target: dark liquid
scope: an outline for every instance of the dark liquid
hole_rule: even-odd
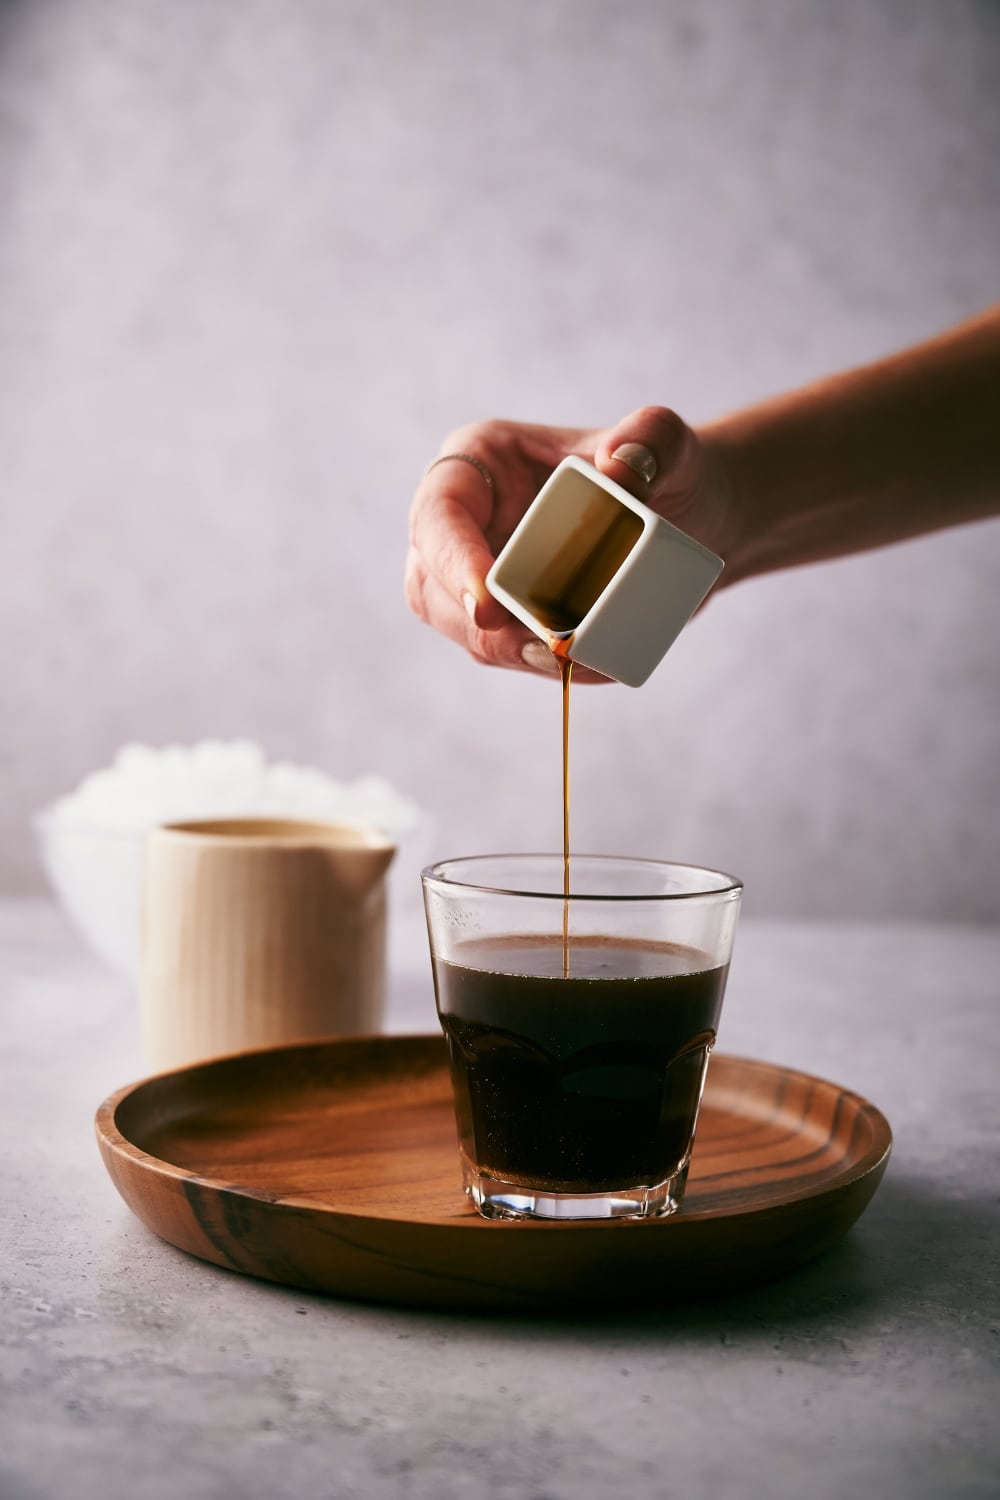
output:
[[[503,1180],[550,1191],[588,1193],[661,1183],[689,1153],[709,1051],[714,1041],[727,971],[694,949],[608,938],[570,939],[571,975],[564,976],[561,936],[473,940],[457,945],[455,961],[435,960],[435,981],[442,1024],[448,1040],[460,1135],[464,1152],[481,1170]]]
[[[563,821],[563,975],[570,972],[569,922],[570,904],[569,757],[570,688],[573,663],[570,656],[575,630],[591,610],[642,535],[643,523],[638,515],[586,479],[579,478],[574,511],[574,524],[568,527],[556,552],[525,594],[525,600],[535,617],[547,630],[547,642],[558,663],[562,689],[562,799]]]
[[[531,577],[519,576],[515,565],[505,578],[545,631],[547,642],[558,662],[562,685],[562,751],[563,862],[564,876],[563,943],[564,973],[569,973],[569,710],[572,663],[570,656],[575,632],[614,578],[643,533],[644,524],[640,516],[585,476],[571,469],[563,475],[561,492],[564,506],[563,525],[546,565]]]
[[[569,766],[570,724],[570,691],[573,663],[568,654],[571,638],[549,642],[558,662],[561,678],[562,700],[562,798],[563,820],[563,870],[562,973],[565,978],[570,971],[569,932],[570,861],[570,795]]]

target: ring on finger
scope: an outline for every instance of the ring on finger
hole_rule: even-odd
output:
[[[485,463],[474,455],[463,452],[454,452],[441,455],[428,464],[424,471],[424,477],[430,474],[432,470],[440,464],[453,460],[467,463],[476,469],[486,483],[492,498],[496,493],[496,482],[491,472]]]

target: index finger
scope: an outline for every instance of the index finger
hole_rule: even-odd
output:
[[[496,629],[509,619],[508,613],[486,590],[485,577],[495,559],[484,533],[493,513],[494,489],[475,465],[465,460],[435,461],[425,473],[416,492],[410,511],[410,540],[428,572],[453,599],[463,607],[481,629]]]

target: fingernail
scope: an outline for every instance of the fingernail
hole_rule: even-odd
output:
[[[616,448],[611,455],[612,458],[625,464],[637,474],[648,484],[655,479],[658,469],[657,457],[647,446],[632,442],[627,442]]]
[[[551,673],[558,670],[554,655],[541,641],[535,640],[526,643],[522,649],[521,658],[526,665],[534,669]]]
[[[476,624],[477,601],[475,596],[472,592],[467,590],[462,594],[462,601],[466,614],[472,623]]]

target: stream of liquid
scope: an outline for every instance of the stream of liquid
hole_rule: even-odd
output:
[[[570,719],[570,692],[573,662],[568,653],[571,637],[564,638],[552,637],[549,643],[558,664],[561,681],[562,721],[562,817],[563,839],[563,900],[562,923],[562,977],[570,977],[569,934],[570,862],[570,792],[569,769]]]
[[[545,632],[547,643],[558,663],[562,694],[563,887],[562,946],[563,977],[570,975],[569,915],[570,911],[570,840],[569,753],[570,691],[573,663],[570,657],[576,631],[628,556],[643,531],[642,518],[598,487],[584,480],[584,493],[579,496],[574,518],[547,566],[538,573],[523,598]]]

